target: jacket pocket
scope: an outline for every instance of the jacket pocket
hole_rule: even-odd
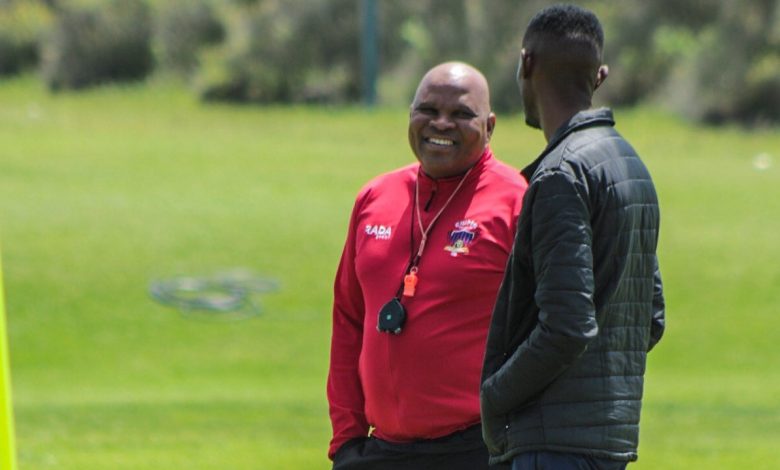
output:
[[[508,447],[515,447],[519,445],[532,444],[540,444],[545,442],[544,431],[543,415],[540,403],[536,399],[509,413],[507,417],[506,439]]]
[[[500,455],[506,452],[507,444],[507,433],[509,421],[508,416],[504,415],[497,416],[482,416],[482,434],[490,455]]]

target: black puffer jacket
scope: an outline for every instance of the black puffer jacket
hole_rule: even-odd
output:
[[[611,110],[603,109],[580,112],[558,130],[541,156],[522,172],[529,179],[514,246],[496,304],[487,343],[481,396],[484,434],[494,464],[525,451],[543,450],[586,454],[590,456],[628,461],[637,459],[638,430],[647,352],[658,342],[664,330],[664,302],[656,255],[660,211],[650,174],[631,146],[615,131]]]

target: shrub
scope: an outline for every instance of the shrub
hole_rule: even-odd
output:
[[[18,73],[37,64],[39,56],[38,49],[39,38],[51,22],[51,14],[45,6],[38,2],[32,1],[28,2],[17,2],[0,4],[0,75],[8,75]]]
[[[201,97],[208,100],[225,100],[266,103],[271,102],[334,102],[357,99],[359,95],[359,24],[354,0],[312,0],[307,2],[292,2],[270,1],[237,5],[229,14],[230,34],[222,49],[209,55],[199,76]]]
[[[754,1],[738,4],[723,4],[717,12],[717,20],[709,24],[700,31],[691,54],[686,54],[676,65],[676,73],[667,79],[664,89],[674,93],[673,99],[669,100],[672,108],[694,120],[715,124],[736,121],[746,124],[780,122],[780,45],[780,41],[773,39],[773,31],[780,16],[780,2],[758,2]]]
[[[153,61],[150,37],[150,16],[148,6],[141,0],[113,0],[94,9],[64,10],[58,13],[53,29],[46,37],[42,46],[42,68],[44,79],[51,90],[77,89],[106,82],[136,80],[146,77],[153,67]]]
[[[742,121],[763,123],[768,122],[780,123],[780,53],[767,53],[766,55],[754,62],[746,75],[746,90],[745,97],[740,104],[738,116]]]
[[[156,29],[155,36],[159,47],[158,62],[161,67],[185,75],[192,73],[199,66],[198,52],[205,45],[217,43],[223,39],[224,30],[211,5],[204,0],[192,1],[176,0],[160,11],[159,15],[155,24]]]

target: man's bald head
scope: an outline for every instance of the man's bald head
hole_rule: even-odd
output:
[[[421,91],[430,86],[448,86],[459,87],[467,91],[474,96],[482,111],[486,113],[490,113],[490,99],[488,82],[482,73],[471,65],[461,62],[446,62],[435,66],[428,71],[423,77],[417,89],[412,105],[418,101]]]
[[[447,62],[434,67],[424,75],[418,87],[410,110],[409,131],[410,145],[426,174],[434,178],[444,178],[463,174],[476,163],[485,152],[495,125],[495,116],[490,110],[488,84],[483,74],[470,65],[460,62]]]

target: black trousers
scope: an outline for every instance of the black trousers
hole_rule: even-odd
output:
[[[511,470],[623,470],[627,467],[627,462],[592,457],[585,455],[578,454],[538,451],[536,452],[528,452],[520,454],[514,457]]]
[[[438,439],[399,444],[389,442],[373,437],[355,439],[346,443],[339,449],[334,457],[333,470],[435,470],[439,469],[456,470],[509,470],[511,466],[488,466],[488,450],[482,440],[480,424],[461,431]]]

